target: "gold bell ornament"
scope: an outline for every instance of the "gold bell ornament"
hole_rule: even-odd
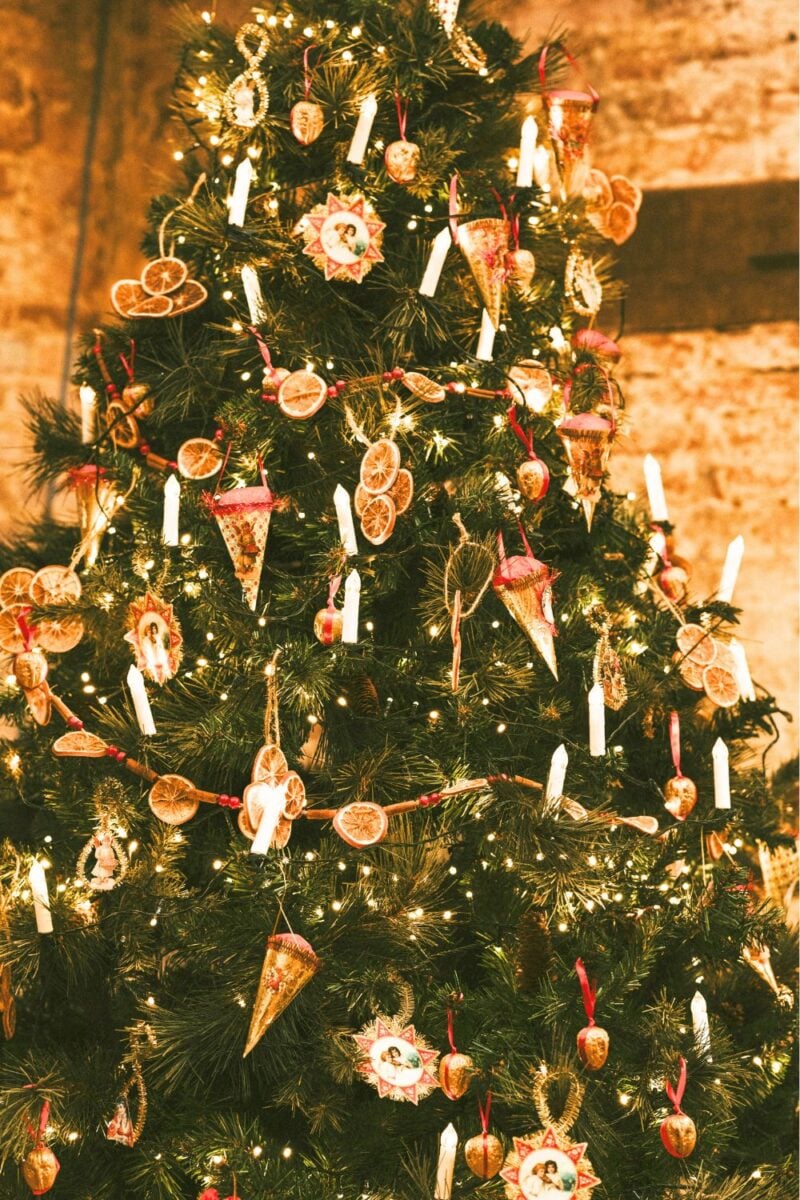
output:
[[[576,960],[575,967],[581,988],[585,1012],[589,1023],[577,1034],[577,1050],[582,1063],[593,1072],[603,1067],[608,1057],[609,1045],[609,1036],[606,1030],[596,1025],[594,1017],[597,988],[595,984],[590,982],[581,958]]]
[[[492,581],[494,591],[539,652],[557,680],[558,676],[554,645],[555,627],[552,609],[552,585],[556,577],[549,567],[535,559],[521,525],[520,530],[526,551],[525,555],[506,557],[502,536],[498,534],[499,562]]]
[[[575,59],[559,41],[544,46],[539,59],[539,78],[549,131],[565,196],[582,189],[586,171],[585,156],[593,117],[599,105],[600,95],[586,82],[584,90],[548,89],[546,79],[547,57],[550,50],[561,50],[571,67],[579,69]]]
[[[28,1153],[22,1163],[22,1173],[26,1183],[35,1197],[43,1195],[53,1187],[60,1168],[60,1164],[54,1153],[44,1142],[44,1136],[50,1114],[50,1102],[44,1101],[40,1115],[37,1133],[29,1123],[28,1128],[30,1134],[35,1140],[35,1145]]]

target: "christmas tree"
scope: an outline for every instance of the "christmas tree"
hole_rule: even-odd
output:
[[[86,337],[75,375],[80,411],[32,398],[33,482],[57,485],[76,512],[20,529],[2,551],[0,643],[9,660],[1,713],[17,730],[2,754],[0,1160],[4,1198],[48,1192],[68,1200],[268,1200],[449,1200],[450,1196],[782,1200],[792,1193],[792,845],[787,801],[747,742],[773,730],[774,698],[752,684],[734,634],[735,543],[718,596],[693,598],[675,543],[657,463],[647,464],[650,509],[613,493],[606,478],[614,439],[627,420],[615,363],[613,250],[633,232],[641,193],[610,164],[589,165],[597,98],[561,39],[528,55],[494,22],[466,28],[456,0],[296,0],[229,32],[207,14],[186,14],[175,97],[185,184],[153,202],[140,262],[111,291],[114,314]]]

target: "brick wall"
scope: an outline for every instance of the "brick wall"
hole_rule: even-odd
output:
[[[745,608],[742,632],[754,673],[789,709],[796,709],[796,337],[794,325],[776,324],[736,330],[640,335],[626,339],[625,371],[633,424],[612,459],[616,486],[641,490],[640,457],[649,450],[659,456],[682,550],[693,562],[697,592],[714,589],[727,542],[741,531],[748,547],[735,599]],[[571,27],[570,41],[602,98],[594,135],[597,165],[628,174],[646,188],[687,186],[797,177],[797,12],[790,0],[584,0],[495,0],[493,7],[520,34],[538,43],[553,28]],[[0,412],[6,432],[0,506],[16,513],[23,486],[18,470],[26,455],[16,396],[37,386],[57,393],[65,352],[65,328],[77,239],[82,168],[101,6],[94,0],[52,5],[48,0],[6,0],[0,36],[4,65],[0,85]],[[105,54],[105,85],[91,178],[91,196],[76,319],[79,330],[107,307],[108,284],[137,265],[141,218],[150,195],[168,186],[173,145],[164,110],[174,64],[164,25],[170,5],[162,0],[113,0]],[[221,17],[233,21],[246,9],[239,0],[224,0]],[[789,727],[782,753],[797,745],[796,733]]]

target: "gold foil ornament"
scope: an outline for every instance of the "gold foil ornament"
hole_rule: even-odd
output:
[[[300,145],[306,146],[312,144],[320,135],[324,126],[324,116],[322,108],[315,102],[306,99],[297,102],[290,111],[289,118],[291,132]]]
[[[614,423],[594,412],[589,412],[565,418],[556,430],[564,443],[576,490],[575,497],[581,502],[588,529],[591,529],[595,508],[601,497],[602,482],[606,473],[615,429]]]
[[[504,283],[506,276],[506,258],[509,251],[509,221],[499,218],[479,218],[458,224],[457,242],[471,270],[484,306],[495,329],[499,328]]]
[[[584,160],[594,114],[599,104],[599,94],[587,83],[584,90],[552,89],[547,88],[546,73],[548,50],[559,49],[573,68],[577,68],[576,60],[559,41],[543,47],[539,61],[539,76],[544,106],[547,116],[549,132],[555,153],[564,192],[568,195],[573,191],[573,184],[585,175]]]
[[[258,1043],[270,1026],[321,968],[322,963],[306,940],[298,935],[284,933],[270,936],[267,940],[265,957],[260,977],[243,1057],[247,1056]]]

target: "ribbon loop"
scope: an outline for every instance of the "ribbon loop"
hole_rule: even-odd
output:
[[[459,244],[458,225],[459,206],[458,195],[458,186],[459,178],[457,173],[454,173],[451,179],[449,187],[449,221],[452,240],[455,245]]]
[[[482,1104],[479,1096],[477,1100],[480,1120],[483,1134],[487,1134],[489,1130],[489,1123],[492,1101],[492,1089],[487,1090],[485,1102]]]
[[[539,57],[538,70],[540,85],[545,98],[548,93],[546,82],[546,74],[547,54],[550,49],[560,50],[570,65],[580,76],[592,103],[592,110],[596,111],[600,101],[599,93],[589,83],[578,63],[576,58],[570,53],[561,41],[555,41],[544,46]]]
[[[595,982],[590,982],[582,960],[578,958],[575,963],[575,968],[580,984],[585,1012],[590,1026],[595,1024],[594,1016],[597,990],[597,986]]]
[[[669,1080],[665,1078],[665,1091],[677,1114],[682,1113],[681,1104],[684,1095],[687,1079],[687,1066],[685,1058],[681,1055],[680,1060],[680,1072],[677,1085],[674,1089]]]
[[[671,754],[677,777],[682,779],[681,760],[680,735],[680,725],[678,712],[673,710],[670,714],[670,726],[669,730]]]
[[[409,102],[408,99],[403,100],[398,90],[395,90],[394,97],[400,135],[400,140],[406,141],[406,132],[408,117]]]
[[[535,460],[536,456],[534,449],[534,440],[532,432],[527,433],[523,430],[516,417],[516,407],[513,403],[508,409],[507,414],[510,426],[526,450],[530,460]]]

